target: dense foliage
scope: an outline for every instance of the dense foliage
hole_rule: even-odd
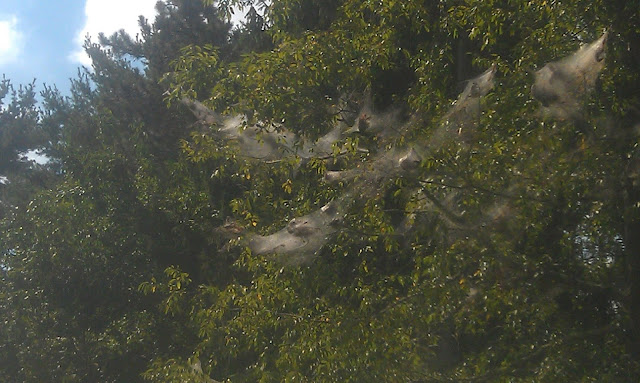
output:
[[[635,382],[640,380],[640,138],[640,5],[629,1],[370,0],[183,0],[158,2],[155,22],[142,21],[138,40],[121,33],[85,44],[94,65],[72,82],[70,97],[46,87],[37,105],[34,84],[15,89],[6,79],[0,85],[0,380],[7,382],[433,382],[530,382],[593,381]],[[607,30],[606,55],[595,85],[575,94],[561,116],[551,108],[559,101],[532,96],[531,88],[546,64],[569,56],[582,45],[595,41]],[[280,254],[255,252],[257,242],[301,228],[292,223],[340,201],[340,219],[312,255],[293,265]],[[258,126],[257,140],[267,145],[271,133],[285,132],[298,140],[273,159],[248,156],[241,133],[221,134],[221,124],[236,115],[244,116],[240,127]],[[458,115],[461,91],[478,92],[468,80],[485,71],[496,76],[468,121],[443,134]],[[413,147],[421,154],[411,169],[373,176],[387,154]],[[298,154],[337,127],[346,128],[329,155]],[[248,12],[246,23],[234,29],[224,18],[239,7]],[[23,158],[27,151],[37,149],[50,158],[40,166]],[[356,176],[329,183],[327,175],[351,169]]]

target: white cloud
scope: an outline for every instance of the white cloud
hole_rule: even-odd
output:
[[[38,150],[37,149],[33,149],[26,152],[20,154],[28,161],[32,161],[40,165],[47,164],[50,160],[50,158],[43,154]]]
[[[75,42],[78,48],[70,56],[72,60],[90,67],[91,62],[89,58],[85,53],[82,46],[88,33],[94,42],[97,41],[97,36],[101,32],[108,36],[121,29],[127,31],[130,35],[135,36],[139,31],[138,19],[141,14],[152,22],[156,13],[154,8],[157,0],[112,0],[108,1],[100,0],[86,0],[85,9],[85,24],[81,31],[76,35]]]
[[[23,34],[18,29],[18,19],[14,16],[10,16],[12,17],[0,19],[0,64],[2,64],[13,61],[18,58],[22,48],[23,42]]]

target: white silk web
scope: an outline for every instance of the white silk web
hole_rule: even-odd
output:
[[[310,262],[337,232],[345,229],[343,222],[349,207],[355,198],[369,198],[379,192],[379,186],[389,179],[409,174],[420,165],[421,161],[450,140],[465,141],[477,126],[483,107],[482,98],[493,88],[496,70],[494,65],[478,76],[469,80],[464,90],[432,133],[426,142],[416,142],[402,147],[392,146],[375,154],[367,154],[367,159],[354,168],[337,171],[327,171],[324,176],[325,183],[343,182],[349,186],[343,196],[328,203],[310,214],[291,219],[285,227],[269,235],[245,234],[245,242],[255,255],[273,254],[277,261],[286,265],[300,265]],[[294,156],[304,159],[332,157],[335,146],[351,133],[369,131],[388,140],[407,131],[409,124],[401,121],[393,114],[376,114],[365,108],[352,126],[338,124],[327,134],[314,142],[297,145],[298,137],[292,132],[283,127],[271,130],[247,126],[243,116],[224,118],[197,101],[183,99],[182,102],[188,106],[199,120],[209,125],[223,139],[235,142],[243,156],[262,161],[276,160]],[[581,112],[581,101],[594,87],[600,73],[604,67],[604,59],[607,37],[607,32],[602,37],[565,58],[548,64],[536,72],[532,95],[541,102],[544,113],[558,119],[578,118]],[[462,217],[451,213],[446,206],[456,195],[454,190],[443,197],[429,196],[424,191],[417,191],[420,209],[439,211],[450,226],[460,228],[473,226],[465,224]],[[487,212],[486,220],[491,220],[505,213],[508,207],[505,203],[499,203]],[[398,233],[406,232],[413,218],[410,212],[406,220],[398,229]]]

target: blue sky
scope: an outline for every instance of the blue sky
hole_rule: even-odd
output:
[[[35,79],[38,90],[42,88],[43,83],[50,85],[56,84],[61,91],[66,92],[69,87],[69,79],[76,77],[78,67],[82,65],[90,66],[90,62],[82,50],[82,45],[87,34],[93,36],[96,42],[99,31],[109,35],[118,30],[124,29],[134,37],[138,31],[138,18],[141,14],[151,21],[155,18],[155,0],[0,0],[0,77],[3,73],[15,85],[30,83]],[[238,22],[242,13],[237,11],[232,21]]]
[[[42,88],[42,84],[55,85],[65,93],[69,86],[69,78],[75,78],[78,66],[89,63],[81,48],[84,37],[87,33],[95,37],[100,31],[110,34],[119,29],[123,28],[133,35],[137,33],[137,21],[140,14],[152,20],[155,14],[154,6],[157,0],[64,0],[60,1],[46,0],[0,0],[0,75],[4,74],[15,85],[29,83],[35,79],[38,90]]]

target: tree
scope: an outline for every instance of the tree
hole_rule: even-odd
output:
[[[621,49],[637,27],[612,28],[599,40],[599,33],[617,17],[618,4],[515,4],[508,2],[441,2],[429,7],[420,2],[340,2],[328,26],[308,25],[289,14],[300,2],[277,1],[267,11],[275,50],[249,55],[237,65],[220,65],[215,57],[189,52],[183,60],[219,69],[210,72],[219,79],[205,105],[183,99],[213,130],[206,138],[194,137],[187,153],[197,162],[210,157],[230,140],[238,145],[253,183],[243,198],[232,203],[245,232],[240,243],[248,248],[236,264],[252,275],[223,289],[205,289],[185,300],[203,339],[193,352],[212,377],[234,381],[501,381],[613,380],[632,381],[638,377],[636,295],[628,288],[636,285],[634,206],[634,137],[629,127],[637,122],[637,97],[626,87],[638,83],[631,52]],[[180,99],[196,80],[187,68],[176,66],[175,97]],[[453,96],[457,79],[469,69],[494,68],[469,83],[460,97]],[[159,363],[147,374],[151,379],[189,369],[174,360]],[[213,110],[245,116],[246,131],[235,133],[236,120],[217,115]],[[328,142],[334,146],[333,156],[307,154]],[[498,71],[500,81],[490,93],[480,85]],[[284,269],[301,251],[308,266]],[[288,144],[292,135],[307,140],[297,146]],[[322,177],[342,181],[336,186],[322,184]],[[368,88],[373,101],[350,96],[365,93]],[[390,104],[399,105],[400,113],[387,112]],[[361,132],[370,122],[380,130]],[[579,43],[594,42],[578,52]],[[540,93],[549,86],[551,99]],[[380,78],[394,78],[387,86]],[[355,103],[361,110],[347,111]]]
[[[42,113],[31,116],[48,153],[63,180],[27,197],[2,223],[2,274],[0,315],[3,321],[0,375],[3,381],[138,381],[151,359],[189,353],[183,348],[196,340],[191,327],[183,328],[157,308],[157,299],[137,292],[142,281],[162,276],[166,266],[177,264],[189,271],[193,278],[207,273],[207,265],[198,261],[206,252],[208,244],[200,231],[212,220],[218,225],[211,199],[191,184],[201,185],[201,174],[191,168],[185,175],[179,158],[180,139],[186,136],[194,119],[184,111],[166,107],[156,71],[179,54],[181,45],[214,39],[225,41],[227,30],[222,21],[215,19],[215,9],[192,2],[176,5],[162,4],[164,10],[153,25],[143,24],[152,33],[135,42],[123,34],[101,39],[102,45],[88,42],[86,48],[93,61],[93,71],[82,70],[72,84],[70,98],[64,99],[47,87]],[[205,216],[205,222],[194,223],[184,217],[192,213],[186,206]],[[167,38],[177,28],[184,29],[175,41]],[[146,72],[141,71],[135,59],[147,60]],[[198,18],[199,12],[205,12],[209,18]],[[163,193],[153,194],[158,187],[164,188]]]
[[[629,2],[404,1],[231,1],[162,3],[154,26],[143,22],[140,40],[118,34],[87,46],[95,67],[76,81],[62,120],[57,147],[65,178],[1,224],[5,243],[0,311],[3,320],[0,374],[6,381],[200,381],[204,382],[361,381],[637,381],[640,376],[639,308],[637,142],[639,74],[637,70],[639,19],[620,21],[620,15],[639,15],[638,6]],[[239,5],[256,12],[228,41],[227,25],[213,19]]]
[[[48,147],[48,136],[56,134],[56,128],[53,122],[53,115],[57,113],[50,109],[51,113],[47,115],[36,103],[36,93],[34,83],[19,87],[15,89],[9,80],[4,78],[0,85],[0,212],[0,218],[6,217],[18,204],[26,202],[35,189],[45,187],[50,181],[47,171],[48,166],[40,166],[26,157],[30,151],[41,151]],[[45,103],[51,103],[58,95],[57,90],[53,88],[46,88],[41,94]]]

